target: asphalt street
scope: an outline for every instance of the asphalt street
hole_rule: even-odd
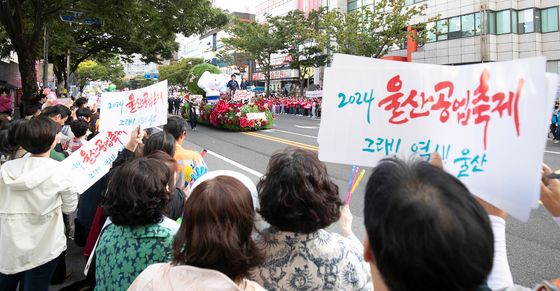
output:
[[[317,137],[321,120],[306,117],[287,115],[281,115],[276,118],[274,127],[270,130],[246,133],[238,133],[201,126],[195,132],[189,131],[184,144],[186,148],[199,151],[206,149],[208,152],[205,158],[210,170],[232,170],[244,173],[256,183],[260,177],[265,173],[268,161],[272,154],[289,146],[296,146],[314,151],[318,151]],[[507,218],[507,238],[508,256],[515,283],[530,287],[543,280],[560,277],[560,230],[542,206],[533,212],[530,219],[526,224],[513,218]],[[354,194],[349,204],[353,215],[353,230],[362,241],[365,236],[365,230],[363,224],[363,206],[365,182],[371,169],[367,169],[364,179]],[[327,164],[329,174],[341,191],[341,198],[346,199],[345,191],[348,181],[348,176],[351,166],[334,164]],[[67,259],[70,269],[74,272],[70,280],[59,286],[53,286],[50,290],[55,290],[70,283],[80,277],[83,260],[74,244],[69,241],[69,255]],[[543,161],[555,169],[560,169],[560,144],[554,144],[548,140]],[[330,227],[330,231],[338,231],[338,226],[335,224]]]

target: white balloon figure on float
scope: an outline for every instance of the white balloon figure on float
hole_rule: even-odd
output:
[[[227,87],[226,87],[228,79],[226,75],[220,74],[213,74],[207,71],[202,74],[197,83],[198,86],[206,92],[206,98],[208,104],[212,104],[217,103],[220,98],[220,93],[224,93],[227,91]]]

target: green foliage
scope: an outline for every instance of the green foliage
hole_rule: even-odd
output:
[[[82,89],[88,82],[93,81],[110,81],[114,83],[118,83],[124,76],[124,69],[117,56],[112,56],[114,57],[99,61],[89,60],[81,63],[76,71],[76,75],[79,80],[79,85]]]
[[[207,63],[202,63],[197,65],[193,66],[189,73],[187,83],[187,88],[191,94],[201,95],[205,96],[205,91],[198,87],[197,83],[203,73],[207,71],[214,74],[219,74],[222,72],[217,67],[211,64]]]
[[[156,80],[150,79],[144,79],[143,76],[136,76],[128,81],[128,88],[131,90],[133,90],[145,87],[152,85],[156,83]]]
[[[321,38],[320,21],[323,11],[313,11],[306,16],[302,11],[294,10],[283,16],[277,17],[273,17],[268,19],[273,26],[277,28],[279,38],[283,41],[284,45],[281,52],[291,55],[290,68],[295,69],[299,72],[300,95],[303,95],[304,83],[306,76],[301,73],[305,68],[318,67],[325,65],[327,60],[327,56],[325,52],[325,44],[319,41]]]
[[[266,78],[266,86],[267,90],[266,95],[269,96],[271,61],[271,55],[280,51],[285,47],[283,41],[278,32],[277,27],[273,27],[268,21],[262,24],[254,22],[242,22],[237,20],[226,31],[232,36],[221,41],[227,46],[225,47],[246,53],[259,64]]]
[[[324,33],[321,41],[334,52],[377,58],[383,56],[393,47],[401,45],[405,43],[409,35],[414,37],[411,33],[406,31],[406,27],[411,24],[411,20],[416,17],[425,15],[426,4],[420,5],[406,5],[404,0],[380,0],[375,3],[374,11],[368,8],[360,9],[351,13],[343,13],[339,11],[331,11],[327,12],[321,17],[320,26]],[[424,22],[413,26],[419,33],[415,40],[422,40],[426,32]],[[333,40],[336,45],[332,46]]]
[[[197,58],[187,58],[176,62],[172,62],[171,64],[164,66],[158,66],[160,80],[168,80],[169,85],[177,85],[182,87],[186,87],[186,85],[190,75],[189,76],[190,71],[195,65],[203,63],[203,59]]]
[[[34,71],[34,61],[40,57],[44,24],[48,23],[51,46],[49,59],[54,63],[59,76],[65,77],[65,64],[64,59],[69,49],[72,55],[71,71],[75,72],[81,62],[90,59],[96,59],[98,54],[115,53],[125,57],[140,54],[145,62],[158,62],[164,59],[170,59],[177,48],[175,37],[178,32],[186,36],[203,33],[209,29],[225,25],[229,19],[222,11],[213,7],[209,0],[163,0],[159,1],[143,0],[40,0],[2,0],[0,4],[0,23],[10,41],[6,43],[0,31],[0,51],[8,46],[17,52],[22,73],[22,80],[25,99],[33,99],[36,89],[36,83]],[[59,16],[69,14],[70,10],[78,13],[72,25],[61,21]]]

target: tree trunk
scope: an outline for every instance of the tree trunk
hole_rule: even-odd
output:
[[[18,51],[19,68],[21,77],[22,93],[23,93],[22,100],[23,112],[26,113],[27,108],[35,102],[35,97],[38,91],[35,67],[35,58],[33,53],[29,51]]]
[[[302,74],[302,67],[300,66],[298,66],[298,71],[300,90],[300,97],[302,97],[304,96],[304,92],[305,76],[306,75]]]
[[[265,98],[269,98],[270,96],[270,70],[271,52],[270,54],[269,52],[266,66],[264,66],[265,70],[266,84],[266,93]]]

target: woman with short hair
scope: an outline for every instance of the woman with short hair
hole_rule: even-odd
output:
[[[150,158],[143,157],[130,161],[114,170],[107,187],[107,193],[103,204],[105,213],[110,219],[111,224],[105,227],[101,234],[95,251],[96,259],[96,290],[126,290],[137,276],[150,264],[169,261],[173,237],[178,229],[178,224],[163,215],[171,196],[169,185],[173,180],[174,174],[165,162]]]
[[[344,236],[323,230],[341,218],[341,208],[343,204],[338,193],[338,188],[329,177],[325,165],[319,161],[316,154],[306,150],[295,148],[288,148],[273,155],[269,162],[266,175],[258,184],[261,217],[271,225],[259,235],[258,243],[264,247],[266,260],[252,274],[256,281],[265,288],[271,290],[372,290],[371,278],[369,268],[363,257],[363,246],[352,232],[351,227],[352,218],[347,206],[342,209],[341,225]]]
[[[262,254],[251,237],[255,221],[254,205],[250,191],[245,182],[234,176],[220,175],[216,176],[211,172],[199,178],[190,191],[190,195],[185,205],[183,222],[173,244],[173,260],[169,263],[151,265],[139,275],[132,285],[129,290],[264,290],[257,283],[246,279],[250,271],[262,261]]]

